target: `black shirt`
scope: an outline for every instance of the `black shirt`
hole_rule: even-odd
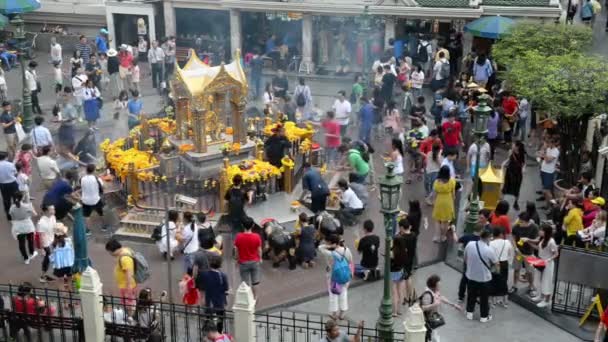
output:
[[[285,155],[285,150],[291,146],[291,144],[285,136],[281,136],[274,134],[268,138],[265,143],[265,153],[269,163],[277,167],[281,168],[281,160]]]
[[[362,267],[369,269],[374,269],[378,267],[378,251],[380,243],[380,238],[376,235],[367,235],[360,239],[357,250],[361,253],[362,257],[360,263]]]
[[[382,78],[382,93],[386,99],[387,95],[389,98],[392,93],[396,79],[395,75],[391,72],[387,72]]]
[[[276,91],[275,90],[274,95],[277,97],[281,97],[281,98],[285,96],[288,89],[288,81],[286,77],[281,77],[275,76],[272,81],[272,86],[275,87],[279,87],[283,89],[284,90]]]
[[[406,252],[407,258],[407,264],[408,264],[412,265],[415,258],[417,246],[417,235],[412,231],[411,233],[407,234],[403,234],[401,235],[402,237],[405,241]]]
[[[234,218],[240,218],[245,216],[244,206],[247,201],[247,194],[243,189],[239,188],[231,188],[226,192],[225,199],[228,203],[228,215]]]
[[[87,76],[92,80],[94,84],[96,84],[100,81],[101,77],[101,75],[96,71],[101,70],[101,66],[98,61],[95,63],[87,63],[85,69],[86,73],[87,71]]]
[[[119,72],[119,61],[117,57],[115,56],[113,57],[108,57],[108,64],[107,69],[108,67],[108,72],[110,75]]]
[[[535,239],[538,235],[539,230],[537,224],[531,224],[527,227],[523,227],[516,223],[512,230],[512,234],[516,245],[520,252],[525,255],[533,255],[533,249],[528,243],[524,243],[522,247],[517,244],[520,239],[526,237],[524,238]]]
[[[416,116],[421,118],[424,117],[424,116],[426,112],[426,108],[424,104],[422,105],[414,104],[411,109],[410,115]]]
[[[264,63],[263,59],[259,56],[254,58],[250,61],[251,73],[252,78],[255,77],[260,77],[263,69]]]
[[[403,270],[406,265],[407,261],[407,250],[405,237],[402,235],[398,235],[394,238],[393,243],[390,270],[392,272],[398,272]]]
[[[467,244],[472,241],[478,241],[480,240],[480,236],[479,235],[471,234],[465,234],[458,239],[458,242],[464,247],[466,247]]]
[[[4,111],[0,116],[0,122],[4,124],[7,124],[15,120],[15,116],[10,112]],[[14,134],[16,133],[16,129],[15,124],[3,128],[4,133],[7,134]]]

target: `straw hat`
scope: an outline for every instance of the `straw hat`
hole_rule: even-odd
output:
[[[479,86],[479,85],[473,82],[470,83],[465,87],[470,88],[478,88]]]
[[[54,234],[58,236],[63,236],[67,235],[68,231],[68,229],[63,223],[59,222],[55,224],[54,230]]]
[[[107,56],[109,57],[113,57],[117,56],[117,52],[116,50],[111,48],[107,52]]]
[[[479,91],[481,93],[486,93],[488,92],[485,88],[481,87],[476,90]]]

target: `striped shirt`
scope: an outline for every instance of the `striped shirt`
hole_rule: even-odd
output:
[[[90,46],[86,43],[82,43],[78,42],[76,45],[76,51],[77,49],[80,53],[80,57],[82,58],[83,62],[84,65],[88,64],[92,51]]]

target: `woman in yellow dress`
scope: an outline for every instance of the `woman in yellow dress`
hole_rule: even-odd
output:
[[[435,242],[446,241],[447,237],[448,225],[455,218],[454,203],[456,183],[455,179],[450,177],[450,171],[449,166],[445,165],[440,168],[437,177],[433,185],[433,188],[436,195],[432,215],[433,219],[437,221],[437,228],[436,235],[433,240]]]

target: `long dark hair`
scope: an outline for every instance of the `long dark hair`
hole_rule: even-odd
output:
[[[407,249],[406,240],[403,238],[396,238],[393,240],[392,253],[392,259],[396,265],[404,265],[407,261]]]
[[[449,181],[449,180],[451,177],[450,169],[447,165],[443,165],[440,169],[437,176],[437,180],[441,180],[445,182]]]
[[[23,195],[21,192],[17,192],[13,194],[13,201],[14,205],[18,208],[20,208],[21,203],[23,199]]]
[[[483,66],[486,62],[486,55],[482,53],[478,55],[476,63],[479,65]]]
[[[404,154],[404,150],[402,141],[398,138],[393,138],[391,143],[393,148],[397,150],[400,154],[402,157]]]
[[[193,231],[195,230],[195,225],[194,216],[192,212],[187,211],[183,213],[183,218],[185,222],[190,224],[190,228],[192,232]]]
[[[548,224],[542,224],[541,229],[543,231],[544,235],[542,239],[541,244],[542,248],[546,248],[548,244],[548,242],[552,239],[553,235],[553,228]]]
[[[53,243],[53,248],[61,247],[65,247],[65,235],[55,235]]]
[[[409,203],[408,214],[407,218],[408,220],[411,224],[412,231],[417,235],[419,234],[422,215],[420,202],[417,200],[410,200]]]
[[[515,151],[517,155],[517,157],[522,164],[526,161],[525,160],[526,153],[524,144],[520,141],[517,141],[513,144],[515,144]]]
[[[507,215],[509,210],[509,204],[507,201],[503,200],[502,200],[497,203],[497,204],[494,212],[496,217],[497,216]]]
[[[440,154],[441,149],[441,145],[437,141],[433,143],[432,148],[432,160],[436,162],[438,162],[438,158]]]

